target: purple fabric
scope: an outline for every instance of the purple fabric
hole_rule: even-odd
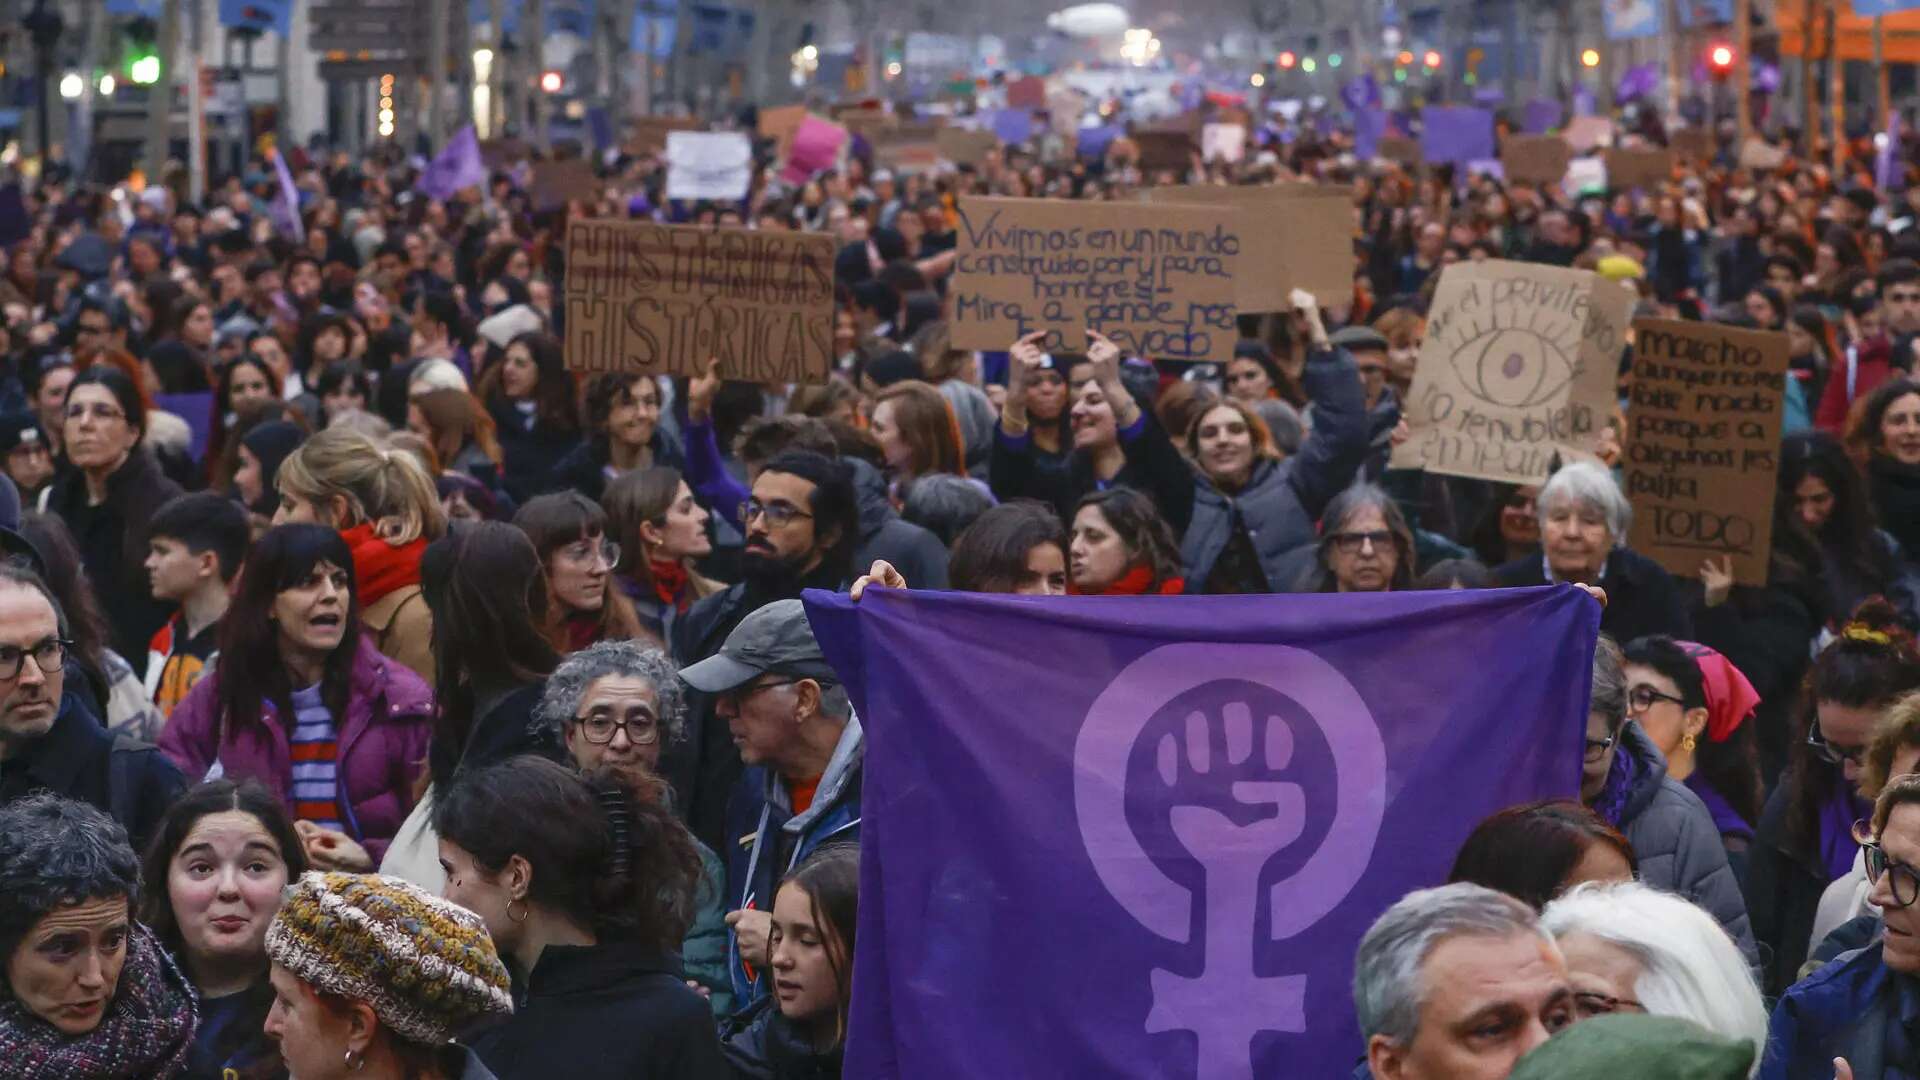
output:
[[[1570,585],[1551,588],[1333,596],[1044,598],[874,589],[855,606],[843,594],[805,593],[812,628],[861,715],[866,740],[859,922],[845,1074],[851,1078],[1348,1076],[1360,1041],[1349,992],[1354,951],[1368,925],[1407,891],[1443,882],[1458,846],[1479,819],[1502,806],[1577,792],[1598,606]]]
[[[1662,68],[1658,63],[1648,63],[1629,68],[1619,79],[1616,88],[1616,101],[1629,101],[1652,94],[1659,87]]]
[[[270,155],[276,173],[279,189],[271,208],[272,217],[276,225],[286,237],[297,242],[304,240],[304,231],[300,218],[298,193],[284,158],[275,148]]]
[[[379,653],[370,631],[361,633],[350,679],[350,695],[345,721],[338,726],[340,804],[349,818],[349,828],[377,864],[414,804],[413,781],[428,749],[434,693],[415,672]],[[159,748],[193,784],[199,782],[217,762],[228,779],[256,779],[292,807],[289,725],[279,720],[272,702],[264,704],[261,724],[245,726],[223,723],[218,698],[219,675],[215,672],[203,677],[174,709],[160,735]]]
[[[1524,109],[1523,133],[1536,135],[1548,133],[1561,122],[1563,111],[1561,104],[1557,101],[1545,100],[1536,100],[1528,103]]]
[[[1899,179],[1897,164],[1900,158],[1901,136],[1899,115],[1896,111],[1889,118],[1884,134],[1884,144],[1876,152],[1875,179],[1877,189],[1883,193],[1894,189]]]
[[[1835,783],[1832,792],[1820,807],[1818,816],[1820,857],[1830,881],[1850,873],[1860,847],[1851,834],[1854,822],[1871,818],[1873,804],[1861,798],[1852,784],[1845,779],[1838,767],[1834,767]]]
[[[1002,143],[1008,146],[1015,146],[1025,142],[1032,136],[1034,125],[1032,113],[1028,109],[1018,108],[1008,108],[993,111],[990,115],[989,127]]]
[[[1600,816],[1616,828],[1620,828],[1638,769],[1638,762],[1616,741],[1614,755],[1604,786],[1590,807]]]
[[[1573,111],[1575,116],[1582,116],[1593,115],[1596,110],[1596,99],[1592,90],[1584,85],[1575,88],[1573,96]]]
[[[684,477],[690,488],[712,511],[737,529],[742,529],[741,508],[750,493],[729,471],[719,448],[714,424],[709,420],[702,423],[686,423],[681,430],[685,440],[686,464]]]
[[[1731,804],[1725,797],[1706,780],[1702,774],[1696,771],[1688,776],[1682,783],[1699,797],[1710,813],[1721,836],[1749,840],[1755,836],[1754,827]]]
[[[1378,108],[1381,98],[1379,86],[1372,73],[1368,73],[1347,82],[1341,87],[1341,99],[1355,113]]]
[[[154,404],[164,411],[177,415],[186,422],[190,430],[190,454],[194,461],[202,461],[210,438],[214,395],[211,391],[191,393],[154,395]]]
[[[469,125],[460,130],[421,175],[415,187],[433,199],[446,201],[465,188],[482,186],[486,183],[487,175],[473,126]]]
[[[1090,128],[1083,128],[1078,131],[1077,152],[1079,157],[1090,160],[1102,158],[1113,141],[1123,133],[1123,129],[1116,124]]]
[[[1477,160],[1497,158],[1492,112],[1482,108],[1429,106],[1422,110],[1422,156],[1428,163],[1451,162],[1462,164]]]
[[[1357,112],[1354,118],[1355,136],[1355,156],[1362,161],[1368,161],[1375,157],[1380,139],[1387,133],[1387,113],[1378,109],[1365,109]]]

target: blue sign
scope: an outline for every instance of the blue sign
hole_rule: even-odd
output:
[[[1611,40],[1626,40],[1653,37],[1659,34],[1664,23],[1665,0],[1606,0],[1603,9],[1606,37]]]
[[[163,13],[164,0],[106,0],[105,9],[109,15],[159,19]]]
[[[1855,15],[1868,17],[1895,14],[1912,10],[1920,10],[1920,0],[1851,0]]]
[[[1676,14],[1681,28],[1701,28],[1727,24],[1733,22],[1733,0],[1677,0]]]

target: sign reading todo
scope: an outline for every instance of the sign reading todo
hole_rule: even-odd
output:
[[[1633,547],[1677,575],[1697,576],[1704,561],[1730,557],[1737,582],[1763,586],[1766,581],[1789,349],[1785,334],[1744,330],[1720,324],[1656,320],[1635,321],[1634,370],[1626,440],[1626,489],[1635,512],[1629,538]]]
[[[1451,265],[1444,272],[1431,305],[1428,326],[1405,414],[1413,436],[1393,451],[1392,467],[1515,483],[1539,483],[1547,478],[1557,458],[1591,455],[1601,436],[1614,399],[1615,377],[1634,295],[1589,272],[1505,260]]]
[[[1149,212],[1138,204],[1036,199],[962,198],[953,299],[953,345],[963,349],[1004,349],[1015,339],[1038,330],[1049,331],[1048,347],[1080,352],[1088,327],[1110,336],[1128,355],[1193,361],[1230,359],[1237,337],[1235,280],[1242,246],[1235,208],[1155,205]]]
[[[833,359],[833,241],[827,235],[663,226],[645,222],[595,219],[570,222],[567,233],[565,286],[567,366],[588,373],[692,374],[708,357],[718,357],[728,378],[765,383],[824,381]]]

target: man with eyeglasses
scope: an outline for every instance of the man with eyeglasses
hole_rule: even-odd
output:
[[[84,359],[107,348],[126,352],[129,318],[124,304],[117,300],[103,301],[89,297],[82,300],[73,325],[73,351],[76,357]]]
[[[684,668],[716,654],[736,627],[752,613],[777,600],[798,598],[803,588],[843,589],[851,578],[852,552],[859,533],[857,502],[847,465],[816,453],[788,450],[769,459],[757,474],[742,513],[745,541],[742,562],[743,580],[696,603],[672,628],[672,657]],[[695,692],[688,702],[688,739],[665,750],[660,771],[674,786],[677,803],[696,837],[718,852],[732,843],[726,829],[727,801],[741,770],[741,757],[707,694]]]
[[[747,768],[732,792],[726,817],[727,904],[734,940],[729,956],[736,1005],[746,1005],[768,993],[767,937],[774,891],[781,879],[815,849],[830,840],[855,841],[859,832],[864,748],[861,724],[814,636],[800,599],[786,599],[769,604],[743,619],[717,654],[682,670],[679,677],[691,688],[716,698],[716,712]]]
[[[64,616],[47,587],[33,572],[13,562],[0,562],[0,805],[41,790],[84,801],[110,814],[127,829],[136,851],[142,850],[162,814],[187,786],[178,770],[154,747],[110,734],[79,694],[67,693],[65,663],[74,644],[67,637]]]
[[[1872,902],[1882,910],[1882,931],[1871,945],[1842,955],[1790,988],[1777,1004],[1771,1020],[1768,1052],[1759,1076],[1764,1080],[1838,1076],[1859,1080],[1893,1080],[1920,1076],[1920,905],[1920,775],[1906,775],[1891,781],[1878,798],[1871,821],[1872,841],[1864,846]]]

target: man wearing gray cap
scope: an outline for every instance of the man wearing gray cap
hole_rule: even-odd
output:
[[[857,840],[861,815],[860,798],[864,746],[861,726],[839,681],[817,645],[800,599],[775,601],[751,613],[731,632],[718,653],[680,671],[680,678],[694,689],[715,696],[715,716],[724,720],[746,769],[733,790],[727,813],[727,921],[732,930],[729,964],[737,1005],[745,1005],[768,993],[768,934],[774,890],[783,876],[827,840]]]

